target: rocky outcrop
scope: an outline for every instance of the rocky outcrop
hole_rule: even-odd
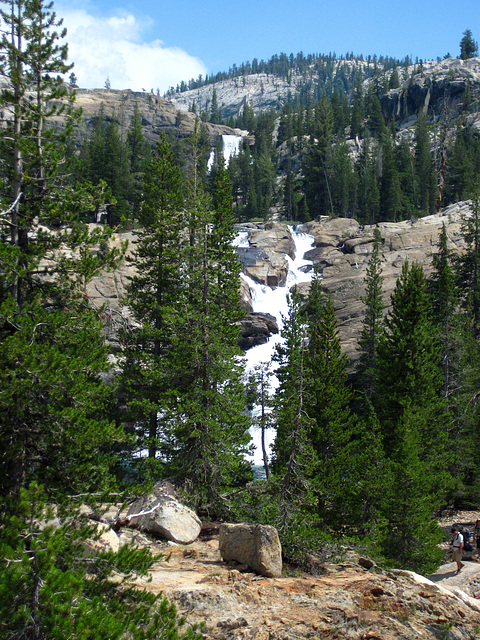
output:
[[[283,255],[287,255],[293,260],[295,256],[295,245],[291,233],[286,225],[276,222],[269,222],[259,227],[249,230],[248,235],[248,240],[250,247],[257,249],[262,249],[266,251],[274,252]]]
[[[279,330],[276,318],[269,313],[253,312],[247,315],[241,322],[241,336],[238,343],[241,349],[245,351],[255,346],[266,343],[272,334],[276,334]]]
[[[305,255],[321,272],[324,290],[332,293],[343,351],[353,363],[358,356],[357,343],[365,310],[364,301],[366,271],[373,247],[374,227],[360,225],[353,219],[323,217],[306,225],[302,228],[313,236],[313,246]],[[378,224],[383,240],[381,251],[384,301],[388,311],[390,297],[405,260],[421,264],[428,276],[432,268],[432,256],[436,252],[441,228],[445,223],[450,250],[460,253],[464,247],[461,229],[462,217],[471,214],[468,201],[451,206],[437,214],[413,221]],[[277,223],[270,225],[256,225],[247,228],[248,246],[237,247],[237,252],[245,275],[266,286],[282,286],[287,278],[292,239],[287,225]],[[105,335],[109,341],[115,343],[119,326],[133,327],[130,311],[121,303],[127,282],[133,268],[124,263],[117,271],[100,275],[92,280],[87,290],[91,302],[98,307],[104,304]],[[264,342],[279,330],[270,314],[253,313],[248,282],[243,279],[240,284],[243,309],[249,312],[242,322],[241,346],[245,349]],[[124,238],[134,241],[132,234],[117,235],[114,241],[119,245]],[[308,284],[302,284],[297,287],[303,296],[308,296]]]
[[[176,500],[170,488],[157,484],[152,494],[138,499],[129,508],[126,519],[128,526],[159,536],[171,541],[182,544],[191,544],[199,535],[201,528],[201,522],[196,514],[190,509]]]
[[[228,524],[221,524],[219,535],[219,551],[224,561],[234,561],[245,565],[255,572],[266,577],[280,577],[282,573],[282,552],[278,532],[274,527],[266,525]]]
[[[245,225],[239,225],[237,231],[247,230],[248,246],[237,247],[237,254],[242,265],[242,272],[256,282],[272,287],[285,286],[289,265],[286,255],[293,259],[295,254],[295,245],[287,225],[275,222],[270,222],[265,224]]]
[[[254,281],[271,287],[284,286],[288,275],[288,262],[283,254],[278,252],[261,248],[247,248],[241,247],[237,249],[237,254],[242,265],[243,272]]]
[[[365,292],[364,278],[373,247],[373,226],[361,226],[349,219],[330,219],[326,217],[305,226],[314,237],[315,247],[307,254],[322,274],[324,289],[332,295],[343,349],[352,362],[358,357],[357,342],[364,315],[365,308],[362,298]],[[462,217],[470,214],[469,202],[454,204],[438,214],[419,219],[414,222],[406,221],[398,223],[380,223],[378,227],[384,240],[381,251],[384,302],[388,311],[391,296],[405,260],[421,264],[428,276],[432,271],[432,256],[438,251],[438,240],[442,225],[446,225],[449,247],[453,252],[462,252],[464,245],[461,230]],[[308,286],[300,289],[304,295],[308,295]]]
[[[368,569],[361,565],[355,553],[346,549],[338,563],[318,560],[314,575],[294,569],[276,578],[261,577],[239,565],[233,567],[222,560],[219,547],[219,535],[204,528],[198,540],[187,548],[157,541],[152,551],[163,553],[165,558],[156,563],[148,580],[137,578],[138,586],[156,593],[163,592],[189,624],[205,623],[204,636],[210,640],[304,640],[318,638],[361,640],[411,640],[415,639],[436,640],[443,637],[452,640],[472,640],[477,637],[480,620],[478,601],[469,596],[467,580],[458,585],[464,593],[455,593],[445,587],[444,574],[437,583],[413,572],[401,571],[387,571],[375,565]],[[480,565],[471,562],[473,568],[480,575]]]
[[[99,522],[96,524],[97,534],[95,537],[83,541],[84,552],[85,556],[91,556],[101,552],[110,551],[115,553],[119,551],[120,547],[120,540],[117,534],[108,523]]]
[[[137,92],[129,90],[83,89],[76,89],[76,108],[82,108],[82,121],[74,127],[74,135],[77,140],[83,140],[94,127],[96,117],[102,107],[107,118],[111,118],[114,112],[120,123],[128,125],[134,113],[135,106],[137,106],[142,120],[142,133],[153,148],[160,139],[161,132],[173,133],[177,136],[183,138],[193,133],[196,117],[194,113],[187,111],[180,111],[176,105],[169,100],[151,93]],[[220,135],[239,135],[248,139],[248,132],[226,126],[209,123],[203,123],[213,145]],[[58,117],[53,119],[59,126],[63,126],[63,117]]]
[[[442,61],[424,63],[420,71],[406,80],[400,88],[391,90],[381,97],[382,110],[387,121],[393,119],[400,126],[407,124],[410,118],[422,111],[432,118],[448,118],[452,123],[461,113],[465,113],[465,100],[467,88],[470,92],[470,100],[475,100],[480,94],[480,58],[473,58],[466,60],[448,58]],[[478,112],[472,116],[474,121],[480,126],[480,117]]]

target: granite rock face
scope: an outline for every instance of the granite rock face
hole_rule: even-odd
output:
[[[332,294],[343,351],[353,363],[358,357],[357,343],[365,311],[364,301],[366,271],[373,247],[374,226],[360,226],[355,220],[323,217],[302,227],[313,236],[313,246],[305,255],[321,272],[324,289]],[[383,223],[378,225],[383,241],[380,253],[382,268],[384,301],[388,312],[391,295],[405,260],[421,264],[428,276],[431,272],[433,255],[438,249],[438,237],[445,223],[450,248],[455,252],[463,252],[464,244],[461,232],[462,217],[470,214],[470,203],[462,202],[451,206],[437,214],[413,222]],[[256,282],[275,287],[284,285],[288,271],[287,255],[291,255],[293,242],[287,225],[277,223],[266,225],[256,225],[248,230],[249,246],[237,248],[243,272]],[[87,292],[92,303],[98,307],[104,304],[105,335],[109,341],[115,343],[119,326],[134,326],[131,314],[122,302],[127,282],[133,268],[126,263],[115,272],[98,275],[88,286]],[[248,284],[243,278],[240,284],[242,304],[248,315],[243,319],[241,345],[245,349],[265,341],[278,330],[274,319],[267,314],[252,313],[252,303]],[[132,234],[117,235],[114,241],[119,245],[125,239],[134,240]],[[307,296],[309,284],[299,284],[300,295]]]
[[[386,118],[393,119],[402,126],[406,123],[421,110],[431,118],[440,116],[444,117],[447,109],[449,119],[453,122],[461,112],[464,104],[465,92],[468,86],[473,98],[478,97],[480,90],[480,58],[476,57],[465,60],[454,58],[448,58],[441,61],[424,63],[420,71],[406,80],[400,88],[391,90],[381,99],[382,109]],[[480,116],[478,112],[472,116],[474,122],[480,127]]]
[[[75,127],[74,134],[77,139],[84,139],[94,127],[95,119],[102,106],[106,117],[111,117],[113,111],[121,121],[129,123],[134,113],[136,104],[142,120],[142,131],[146,140],[154,147],[160,139],[161,133],[173,132],[178,136],[183,138],[193,133],[196,119],[195,114],[187,111],[180,111],[174,103],[169,100],[151,93],[135,92],[131,90],[77,89],[75,106],[82,108],[82,122]],[[209,123],[203,123],[213,144],[220,135],[239,135],[248,140],[249,135],[247,131],[232,128],[227,126]],[[51,119],[60,125],[64,124],[62,117]]]
[[[133,503],[129,509],[127,515],[129,526],[153,534],[158,535],[168,540],[181,544],[190,544],[197,539],[201,529],[201,522],[196,513],[186,506],[179,502],[169,489],[160,483],[155,486],[152,494],[140,498]]]
[[[330,219],[326,217],[318,221],[305,224],[305,229],[314,236],[314,248],[306,254],[321,272],[324,289],[332,295],[343,350],[352,362],[358,358],[357,343],[366,307],[361,299],[365,294],[365,283],[366,271],[373,247],[374,226],[362,226],[350,219]],[[390,298],[405,260],[411,263],[416,262],[422,265],[427,276],[432,272],[432,257],[438,250],[438,238],[444,223],[446,228],[449,248],[456,253],[463,251],[464,244],[461,232],[462,217],[471,214],[468,201],[451,206],[437,214],[420,219],[414,222],[380,223],[378,227],[383,239],[380,255],[382,263],[383,295],[387,313],[390,306]],[[303,295],[308,295],[308,286],[299,289]]]

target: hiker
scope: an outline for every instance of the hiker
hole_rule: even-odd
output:
[[[474,533],[477,549],[477,561],[479,561],[480,563],[480,520],[477,520],[475,524]]]
[[[464,541],[463,536],[459,531],[458,526],[454,525],[452,528],[451,532],[454,536],[452,545],[453,549],[453,553],[452,560],[456,562],[457,566],[457,570],[455,573],[456,576],[460,571],[463,566],[462,561],[461,563],[463,552],[463,545]]]

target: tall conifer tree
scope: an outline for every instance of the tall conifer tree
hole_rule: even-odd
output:
[[[171,463],[172,471],[181,478],[188,481],[199,506],[214,502],[220,506],[220,487],[243,482],[250,478],[250,469],[244,457],[249,445],[248,420],[243,414],[245,404],[242,381],[243,362],[239,358],[237,340],[239,333],[238,321],[242,315],[239,303],[239,264],[231,244],[234,232],[230,181],[222,162],[217,168],[212,199],[204,192],[196,152],[195,138],[186,206],[188,237],[182,281],[185,289],[177,304],[177,336],[172,352],[171,366],[176,379],[177,417],[173,432],[176,447]]]
[[[345,476],[342,464],[342,454],[352,435],[353,421],[349,406],[352,396],[351,391],[347,384],[347,357],[342,354],[332,298],[324,295],[321,289],[321,280],[317,275],[312,282],[306,308],[308,348],[305,366],[306,382],[305,411],[312,422],[309,435],[318,463],[315,487],[317,498],[319,515],[325,523],[333,523],[338,512],[337,505],[341,503]]]
[[[50,4],[37,0],[14,0],[1,15],[9,30],[0,39],[0,67],[8,81],[0,93],[1,106],[13,116],[0,130],[1,147],[6,151],[0,177],[1,216],[0,255],[0,348],[2,355],[0,406],[0,452],[3,473],[0,482],[0,620],[2,637],[38,640],[55,637],[142,638],[166,632],[168,638],[178,637],[175,610],[163,599],[132,590],[121,578],[135,570],[145,574],[153,559],[150,553],[137,553],[126,547],[119,554],[105,553],[87,560],[82,543],[95,534],[96,527],[83,522],[75,494],[92,503],[113,486],[111,452],[124,436],[109,418],[112,392],[101,379],[108,366],[99,323],[85,304],[84,284],[101,264],[90,250],[91,245],[109,239],[102,231],[92,235],[78,223],[78,214],[96,203],[95,194],[79,188],[72,189],[59,170],[64,154],[64,136],[48,123],[48,118],[58,114],[68,101],[61,75],[68,71],[66,46],[58,42],[64,34]],[[55,514],[63,524],[55,528],[48,523]],[[115,569],[115,583],[109,579]]]
[[[361,354],[357,364],[357,371],[360,377],[360,386],[370,399],[373,391],[373,384],[376,365],[378,348],[382,327],[384,305],[383,301],[382,286],[383,278],[379,252],[382,240],[380,230],[375,227],[372,253],[368,265],[365,280],[366,291],[362,300],[366,306],[366,312],[359,340],[359,348]]]
[[[181,274],[184,267],[184,230],[186,222],[183,212],[182,182],[180,169],[175,163],[171,146],[163,135],[147,169],[144,185],[144,199],[141,219],[143,226],[139,231],[135,249],[130,261],[137,269],[128,286],[128,303],[141,327],[125,335],[126,349],[123,378],[132,415],[139,428],[140,446],[147,447],[149,458],[156,459],[158,450],[168,446],[165,424],[160,434],[160,415],[164,422],[168,421],[169,396],[174,383],[171,378],[170,354],[176,331],[176,305],[181,296],[182,283]]]
[[[314,479],[319,468],[316,453],[312,443],[311,433],[314,422],[305,409],[307,386],[306,360],[307,356],[307,328],[298,291],[293,290],[288,300],[289,310],[288,317],[284,318],[282,333],[282,342],[276,348],[275,359],[279,365],[276,372],[279,382],[279,386],[275,399],[275,412],[276,432],[273,448],[272,470],[278,481],[278,517],[277,525],[283,533],[305,513],[315,514],[316,503],[313,491]]]

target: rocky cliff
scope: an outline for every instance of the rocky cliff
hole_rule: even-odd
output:
[[[331,293],[334,302],[342,346],[352,363],[357,357],[357,344],[365,310],[362,300],[366,270],[373,246],[373,226],[361,226],[353,219],[324,217],[317,221],[309,223],[303,227],[312,237],[312,246],[305,256],[321,271],[324,289]],[[464,246],[461,230],[462,217],[471,214],[468,201],[451,206],[435,215],[422,218],[414,222],[381,223],[379,227],[383,240],[381,255],[384,283],[383,287],[385,304],[388,310],[390,298],[404,261],[417,262],[423,266],[427,276],[431,271],[433,254],[437,251],[438,239],[443,224],[445,224],[450,248],[456,252],[461,252]],[[248,248],[238,249],[243,270],[254,280],[268,286],[284,286],[288,267],[285,255],[292,255],[293,247],[291,235],[286,225],[279,223],[253,224],[248,227]],[[123,263],[117,271],[103,274],[93,279],[88,288],[88,295],[95,306],[105,305],[106,337],[113,342],[119,325],[129,326],[131,322],[130,312],[122,303],[128,278],[133,268]],[[276,331],[274,319],[251,314],[245,320],[243,346],[247,348],[259,343],[252,339],[255,335],[265,341],[271,333]],[[251,311],[248,288],[242,281],[242,297],[245,310]],[[115,240],[117,244],[126,239],[132,249],[133,233],[117,234]],[[308,285],[299,285],[303,295],[308,295]]]
[[[465,60],[454,58],[425,62],[421,65],[412,65],[399,69],[400,87],[386,92],[381,100],[383,112],[386,118],[393,118],[399,128],[409,127],[421,108],[433,119],[448,119],[452,125],[455,119],[464,109],[466,95],[473,104],[480,95],[480,57]],[[313,64],[304,73],[292,72],[286,77],[264,73],[252,74],[228,79],[187,91],[172,94],[169,98],[178,109],[185,112],[195,103],[198,112],[209,109],[215,90],[218,104],[225,118],[238,115],[244,103],[248,103],[256,113],[272,109],[279,110],[290,99],[301,92],[312,89],[320,79],[318,71]],[[370,75],[375,65],[376,75],[363,81],[365,93],[372,82],[388,81],[393,71],[382,72],[382,64],[356,59],[352,60],[336,60],[329,71],[332,83],[340,82],[343,77],[352,78],[361,73],[366,77]],[[477,105],[474,121],[480,124]]]
[[[82,121],[75,127],[75,137],[81,141],[93,128],[95,119],[102,106],[106,117],[111,117],[113,112],[121,124],[128,126],[137,104],[142,120],[143,136],[153,147],[157,143],[162,132],[174,133],[178,137],[182,138],[191,134],[194,129],[196,115],[190,112],[181,111],[169,100],[151,93],[135,92],[128,90],[123,91],[100,89],[77,89],[75,106],[82,109]],[[218,124],[204,123],[213,145],[216,139],[222,135],[238,135],[248,137],[248,132]]]
[[[214,91],[224,118],[238,115],[244,103],[248,103],[256,113],[272,109],[278,110],[297,94],[313,87],[318,80],[318,73],[313,67],[303,73],[292,73],[287,77],[263,73],[253,74],[232,78],[180,93],[175,93],[165,98],[152,93],[98,89],[78,89],[76,105],[83,109],[84,120],[77,130],[77,134],[81,137],[91,128],[94,117],[103,103],[107,117],[114,111],[118,118],[128,123],[136,103],[141,113],[145,136],[152,144],[156,142],[161,131],[173,131],[182,138],[192,132],[196,116],[189,111],[194,102],[198,113],[209,109]],[[419,110],[424,110],[432,120],[447,120],[453,127],[456,117],[472,104],[469,120],[480,128],[478,101],[480,97],[480,57],[467,60],[448,58],[437,62],[425,62],[422,66],[412,65],[400,71],[401,86],[385,93],[381,99],[382,109],[386,118],[395,120],[397,128],[404,129],[413,125]],[[332,83],[337,75],[351,77],[360,72],[367,74],[372,71],[373,63],[361,60],[336,60],[331,71]],[[246,131],[233,130],[226,126],[207,123],[207,129],[213,141],[221,134],[247,135]],[[373,79],[364,80],[364,88],[366,92]],[[384,73],[386,80],[391,74],[391,70]],[[377,70],[382,73],[380,65]]]
[[[480,129],[480,116],[478,102],[480,95],[480,57],[465,60],[450,58],[437,62],[425,63],[420,70],[412,68],[408,77],[399,88],[388,91],[381,100],[384,115],[388,120],[393,119],[399,128],[406,128],[416,120],[416,115],[421,111],[427,114],[431,121],[445,121],[452,126],[458,116],[468,110],[469,106],[474,106],[471,112],[466,119]]]

